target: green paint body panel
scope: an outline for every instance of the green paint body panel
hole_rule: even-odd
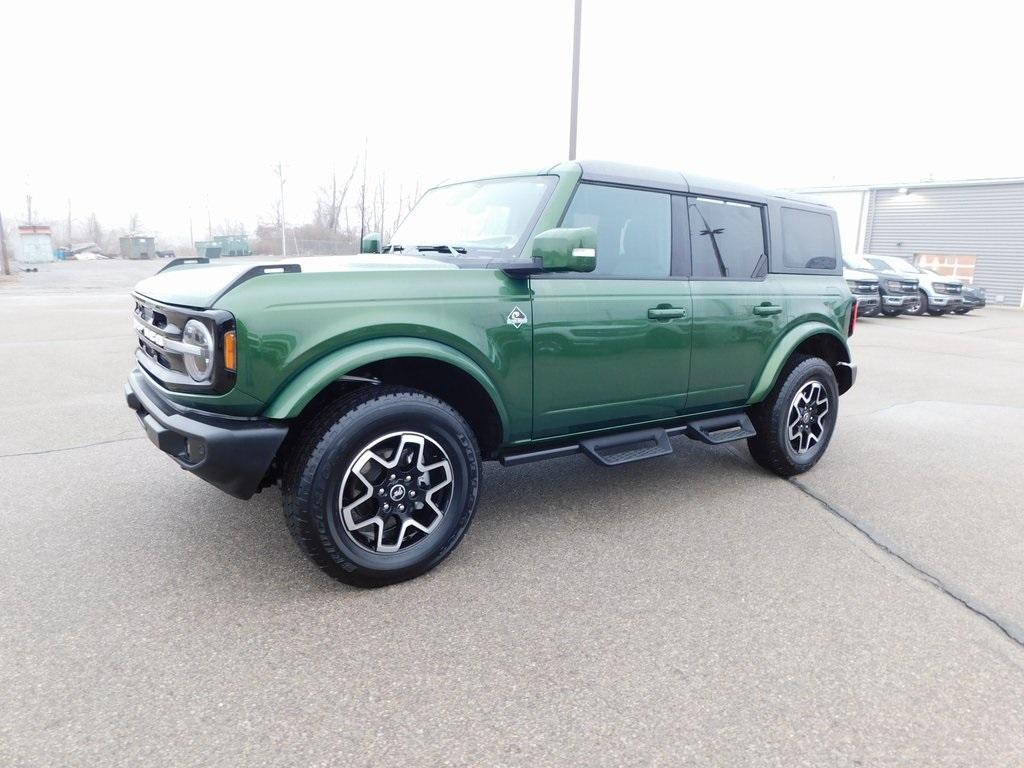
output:
[[[532,420],[532,354],[530,325],[516,329],[505,320],[516,305],[527,311],[530,304],[528,280],[509,277],[499,270],[453,269],[309,274],[300,273],[262,276],[242,284],[226,296],[221,306],[234,314],[238,328],[239,368],[236,387],[267,404],[265,415],[275,418],[291,418],[330,381],[378,360],[417,356],[449,362],[473,376],[493,396],[498,413],[503,415],[508,440],[529,439]]]
[[[496,267],[460,267],[382,253],[332,270],[316,260],[302,260],[302,272],[259,275],[221,291],[223,285],[249,267],[193,267],[171,270],[141,283],[138,291],[167,303],[228,310],[236,319],[239,366],[234,389],[221,396],[163,392],[177,403],[203,410],[286,421],[297,417],[311,400],[333,382],[381,360],[423,358],[448,364],[472,377],[490,397],[501,421],[502,439],[496,453],[573,439],[580,436],[740,408],[764,399],[794,349],[813,335],[823,335],[839,341],[849,361],[846,338],[852,300],[841,275],[768,274],[761,280],[619,279],[577,273],[513,274]],[[542,172],[559,178],[520,252],[529,255],[539,233],[558,228],[582,174],[579,164],[569,163]],[[518,327],[508,317],[517,306],[529,319]]]

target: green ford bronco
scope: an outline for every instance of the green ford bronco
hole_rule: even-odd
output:
[[[855,304],[843,276],[835,213],[822,205],[675,172],[598,162],[567,162],[541,171],[446,184],[428,191],[385,246],[373,234],[364,239],[362,255],[290,259],[262,264],[209,265],[204,259],[178,260],[139,284],[133,296],[137,362],[124,391],[151,441],[183,467],[239,499],[279,482],[287,525],[301,548],[331,577],[364,587],[394,583],[423,573],[444,559],[464,536],[478,504],[484,459],[511,465],[580,453],[608,468],[671,453],[670,438],[681,435],[712,444],[745,439],[756,462],[782,477],[806,471],[821,458],[835,429],[839,396],[853,385],[856,371],[846,341],[856,322]]]

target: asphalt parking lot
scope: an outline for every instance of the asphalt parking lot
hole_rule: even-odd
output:
[[[861,378],[841,403],[840,427],[824,460],[795,483],[769,476],[749,461],[745,447],[717,448],[677,439],[675,455],[607,471],[578,456],[514,469],[488,468],[478,516],[461,546],[440,568],[415,581],[383,590],[359,591],[330,581],[300,555],[284,528],[276,489],[240,503],[180,470],[147,442],[121,394],[133,344],[126,291],[157,264],[114,261],[47,265],[0,288],[0,766],[215,765],[565,765],[992,766],[1024,763],[1024,311],[989,309],[968,316],[863,320],[853,340]]]

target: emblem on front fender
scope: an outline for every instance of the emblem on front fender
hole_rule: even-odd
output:
[[[515,306],[508,316],[506,321],[507,325],[511,325],[517,329],[529,322],[528,319],[524,312],[517,306]]]

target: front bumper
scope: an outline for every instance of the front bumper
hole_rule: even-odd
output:
[[[937,308],[952,309],[960,307],[963,303],[963,297],[937,294],[928,297],[929,305]]]
[[[178,410],[148,381],[145,373],[136,367],[129,375],[125,388],[126,403],[137,415],[151,442],[174,459],[180,466],[229,494],[241,499],[248,499],[254,494],[287,434],[288,427],[280,422],[261,419],[232,419],[212,414]]]
[[[878,295],[870,296],[864,296],[853,294],[858,306],[858,314],[864,314],[874,312],[880,308],[880,303]]]
[[[908,308],[914,304],[918,299],[916,295],[884,294],[882,297],[883,306],[891,308]]]

